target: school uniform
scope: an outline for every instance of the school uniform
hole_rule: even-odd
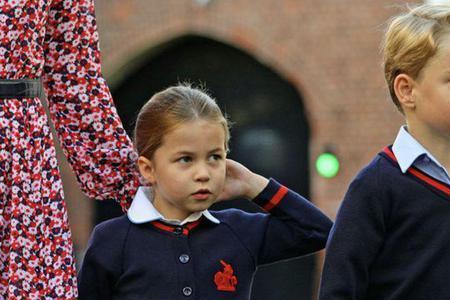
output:
[[[358,174],[351,184],[340,208],[328,242],[320,290],[319,300],[429,300],[450,300],[450,287],[448,280],[450,272],[450,181],[447,170],[416,140],[402,127],[392,147],[387,147],[375,157],[373,161]]]
[[[128,214],[102,223],[95,228],[79,275],[79,287],[80,299],[150,299],[165,300],[188,299],[249,299],[253,277],[258,266],[315,252],[323,248],[332,224],[330,220],[307,200],[271,179],[263,191],[253,200],[268,213],[249,213],[236,209],[228,209],[220,211],[205,211],[193,217],[198,220],[175,225],[161,219],[152,209],[151,201],[145,188],[140,188],[129,210]]]

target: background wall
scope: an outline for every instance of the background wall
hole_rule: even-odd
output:
[[[307,174],[309,198],[333,219],[348,185],[357,172],[385,145],[392,143],[402,119],[389,98],[384,81],[379,48],[386,20],[409,3],[419,3],[414,1],[360,0],[260,0],[256,1],[232,0],[96,0],[96,10],[102,51],[103,71],[114,94],[134,75],[145,66],[172,47],[172,42],[187,36],[202,37],[236,49],[243,52],[290,84],[298,92],[309,132],[307,160],[309,165]],[[81,258],[92,225],[93,205],[79,193],[67,167],[63,165],[70,217],[74,233],[74,242]],[[315,158],[327,147],[332,148],[340,160],[341,168],[337,176],[331,179],[319,177],[314,167]],[[127,106],[126,98],[114,98],[119,107]],[[319,274],[318,270],[315,274],[317,280]],[[234,76],[239,76],[239,69]]]
[[[307,1],[291,0],[275,1],[271,0],[245,1],[213,0],[202,6],[198,1],[182,1],[176,0],[158,1],[96,0],[96,7],[103,58],[104,72],[112,89],[131,73],[160,45],[175,38],[188,34],[195,34],[211,38],[243,50],[265,65],[272,69],[294,85],[302,96],[311,132],[310,161],[312,167],[316,157],[326,145],[332,145],[339,157],[342,165],[340,175],[330,180],[320,178],[311,167],[311,199],[333,217],[351,178],[365,164],[386,144],[391,143],[402,121],[401,116],[391,103],[384,81],[379,46],[386,20],[404,6],[405,1],[336,0]]]

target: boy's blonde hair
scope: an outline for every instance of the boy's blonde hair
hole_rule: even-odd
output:
[[[442,5],[424,4],[410,9],[407,13],[398,15],[391,19],[382,44],[383,57],[385,76],[391,97],[398,109],[403,113],[403,110],[395,93],[394,88],[394,80],[400,74],[406,74],[416,80],[419,76],[421,71],[427,63],[438,51],[444,36],[450,32],[450,5]]]
[[[202,119],[217,123],[223,126],[225,133],[225,150],[228,150],[228,144],[230,136],[229,129],[229,125],[227,120],[216,103],[204,90],[192,87],[188,84],[178,84],[180,85],[170,87],[153,95],[149,101],[141,108],[136,121],[134,132],[134,138],[135,146],[139,156],[143,156],[151,160],[154,153],[161,145],[166,134],[180,125],[187,122]]]

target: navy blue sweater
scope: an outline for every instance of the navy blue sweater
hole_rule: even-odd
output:
[[[353,180],[340,208],[328,242],[320,290],[319,300],[450,300],[450,186],[432,178],[414,167],[410,168],[406,174],[402,173],[390,148],[386,148]]]
[[[252,279],[258,265],[266,264],[311,253],[324,248],[332,222],[308,201],[271,179],[269,184],[257,197],[254,201],[271,213],[248,213],[235,209],[210,212],[221,222],[217,225],[205,218],[182,227],[170,226],[158,221],[136,225],[130,222],[126,216],[113,219],[100,224],[95,228],[79,275],[79,299],[86,299],[155,299],[159,300],[194,299],[249,299]]]

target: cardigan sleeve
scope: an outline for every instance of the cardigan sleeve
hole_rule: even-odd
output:
[[[331,220],[309,201],[300,195],[271,179],[268,185],[253,201],[268,212],[264,235],[257,254],[258,264],[266,264],[281,260],[308,254],[315,252],[324,248],[327,240],[328,234],[332,225]]]
[[[264,213],[250,213],[235,211],[233,218],[228,220],[228,225],[247,249],[254,260],[255,265],[267,264],[282,260],[296,257],[314,252],[324,248],[332,224],[331,220],[305,198],[283,186],[271,178],[269,183],[261,193],[253,201],[267,211]]]
[[[136,163],[137,156],[119,118],[108,88],[101,72],[99,44],[93,0],[53,0],[49,9],[44,45],[45,59],[43,81],[51,117],[64,152],[84,192],[88,197],[99,200],[114,199],[120,203],[124,209],[128,207],[139,184],[139,179]]]
[[[339,209],[336,220],[327,245],[324,266],[322,274],[319,300],[361,300],[366,299],[369,277],[369,270],[383,242],[385,229],[386,209],[384,209],[381,201],[377,198],[380,194],[374,176],[362,176],[356,178],[351,184]]]

